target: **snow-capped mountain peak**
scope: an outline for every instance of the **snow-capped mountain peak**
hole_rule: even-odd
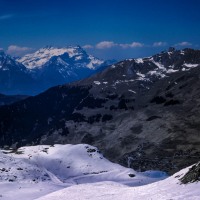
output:
[[[52,58],[52,57],[57,56],[63,55],[64,53],[68,53],[69,57],[72,57],[76,55],[75,51],[76,49],[72,47],[66,48],[56,48],[51,46],[47,46],[47,47],[42,48],[31,54],[28,54],[23,57],[17,60],[22,63],[26,66],[26,67],[30,69],[39,68],[42,66]]]
[[[53,86],[67,83],[76,81],[90,76],[98,71],[100,71],[110,64],[114,63],[116,61],[105,61],[88,54],[84,49],[77,45],[78,46],[55,47],[51,46],[47,46],[42,48],[38,50],[33,53],[28,54],[20,58],[14,58],[6,54],[2,51],[0,51],[0,81],[2,81],[0,89],[0,93],[10,94],[14,94],[18,93],[31,95],[33,94],[37,94]],[[26,84],[23,84],[23,82],[26,78]],[[8,74],[3,72],[10,72]],[[20,77],[23,76],[23,79]]]
[[[33,53],[29,54],[26,55],[19,59],[17,60],[20,62],[25,65],[28,69],[42,68],[52,57],[58,57],[65,54],[67,55],[69,61],[73,60],[74,62],[78,62],[87,59],[87,62],[85,63],[85,67],[87,67],[91,69],[93,69],[102,64],[103,64],[104,61],[96,58],[92,56],[87,54],[80,46],[74,46],[60,47],[56,47],[49,46],[42,48]]]

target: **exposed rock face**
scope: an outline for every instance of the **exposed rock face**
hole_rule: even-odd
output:
[[[200,163],[196,163],[198,164],[193,165],[189,170],[180,180],[183,184],[185,184],[195,182],[200,181]]]
[[[168,51],[148,58],[122,61],[89,78],[76,83],[52,88],[45,92],[39,95],[14,104],[10,106],[5,106],[0,108],[0,145],[14,145],[21,146],[29,144],[78,143],[87,143],[98,147],[107,158],[138,170],[158,169],[173,173],[200,160],[200,66],[200,51],[189,49],[179,51]]]

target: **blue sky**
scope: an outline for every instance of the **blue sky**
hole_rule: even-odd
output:
[[[172,46],[179,48],[191,47],[192,48],[199,48],[200,42],[200,0],[169,0],[165,1],[157,0],[78,0],[75,1],[70,0],[0,0],[0,47],[12,55],[21,55],[47,45],[63,46],[78,44],[85,47],[87,51],[101,58],[108,59],[114,58],[119,59],[146,56],[153,54]]]

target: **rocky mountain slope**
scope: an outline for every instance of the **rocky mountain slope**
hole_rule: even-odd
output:
[[[36,97],[32,97],[9,106],[4,106],[0,108],[0,145],[19,146],[30,144],[76,143],[88,143],[98,147],[106,157],[114,161],[141,171],[156,169],[173,173],[198,161],[200,157],[200,139],[199,135],[200,113],[199,109],[200,105],[200,51],[191,49],[177,50],[172,48],[167,51],[147,58],[126,60],[113,65],[101,72],[87,79],[71,84],[52,88]]]
[[[0,106],[12,104],[13,103],[24,99],[28,97],[29,96],[17,95],[6,95],[0,94]]]

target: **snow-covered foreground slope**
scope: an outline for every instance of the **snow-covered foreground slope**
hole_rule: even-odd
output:
[[[70,199],[77,200],[114,200],[172,200],[200,200],[200,183],[192,183],[185,185],[180,183],[179,179],[189,170],[187,168],[164,180],[154,183],[138,187],[131,187],[114,182],[101,182],[89,184],[76,185],[53,193],[38,199],[39,200],[53,200],[58,198],[58,196],[60,200]]]
[[[140,173],[136,172],[132,169],[126,168],[111,162],[104,158],[96,148],[89,145],[79,144],[81,145],[71,145],[39,146],[23,147],[14,152],[0,150],[0,200],[15,200],[13,199],[29,200],[34,199],[70,186],[79,185],[86,185],[86,188],[92,186],[86,184],[94,184],[102,182],[109,181],[116,187],[116,183],[131,186],[138,186],[147,184],[166,178],[166,174],[162,172],[152,172]],[[77,191],[81,188],[77,188]],[[54,193],[53,195],[58,195]]]
[[[95,200],[101,199],[102,200],[124,200],[129,199],[140,200],[177,200],[190,199],[195,200],[200,199],[200,183],[181,184],[179,179],[185,175],[189,168],[183,170],[168,178],[164,172],[154,171],[149,171],[141,173],[137,172],[132,169],[126,168],[109,161],[102,156],[98,149],[92,146],[83,144],[77,145],[63,145],[47,146],[49,145],[37,146],[23,147],[14,152],[2,150],[0,152],[0,200],[31,200],[35,199],[42,200],[54,200],[59,198],[59,200],[71,199],[76,200],[82,200],[86,199]]]

